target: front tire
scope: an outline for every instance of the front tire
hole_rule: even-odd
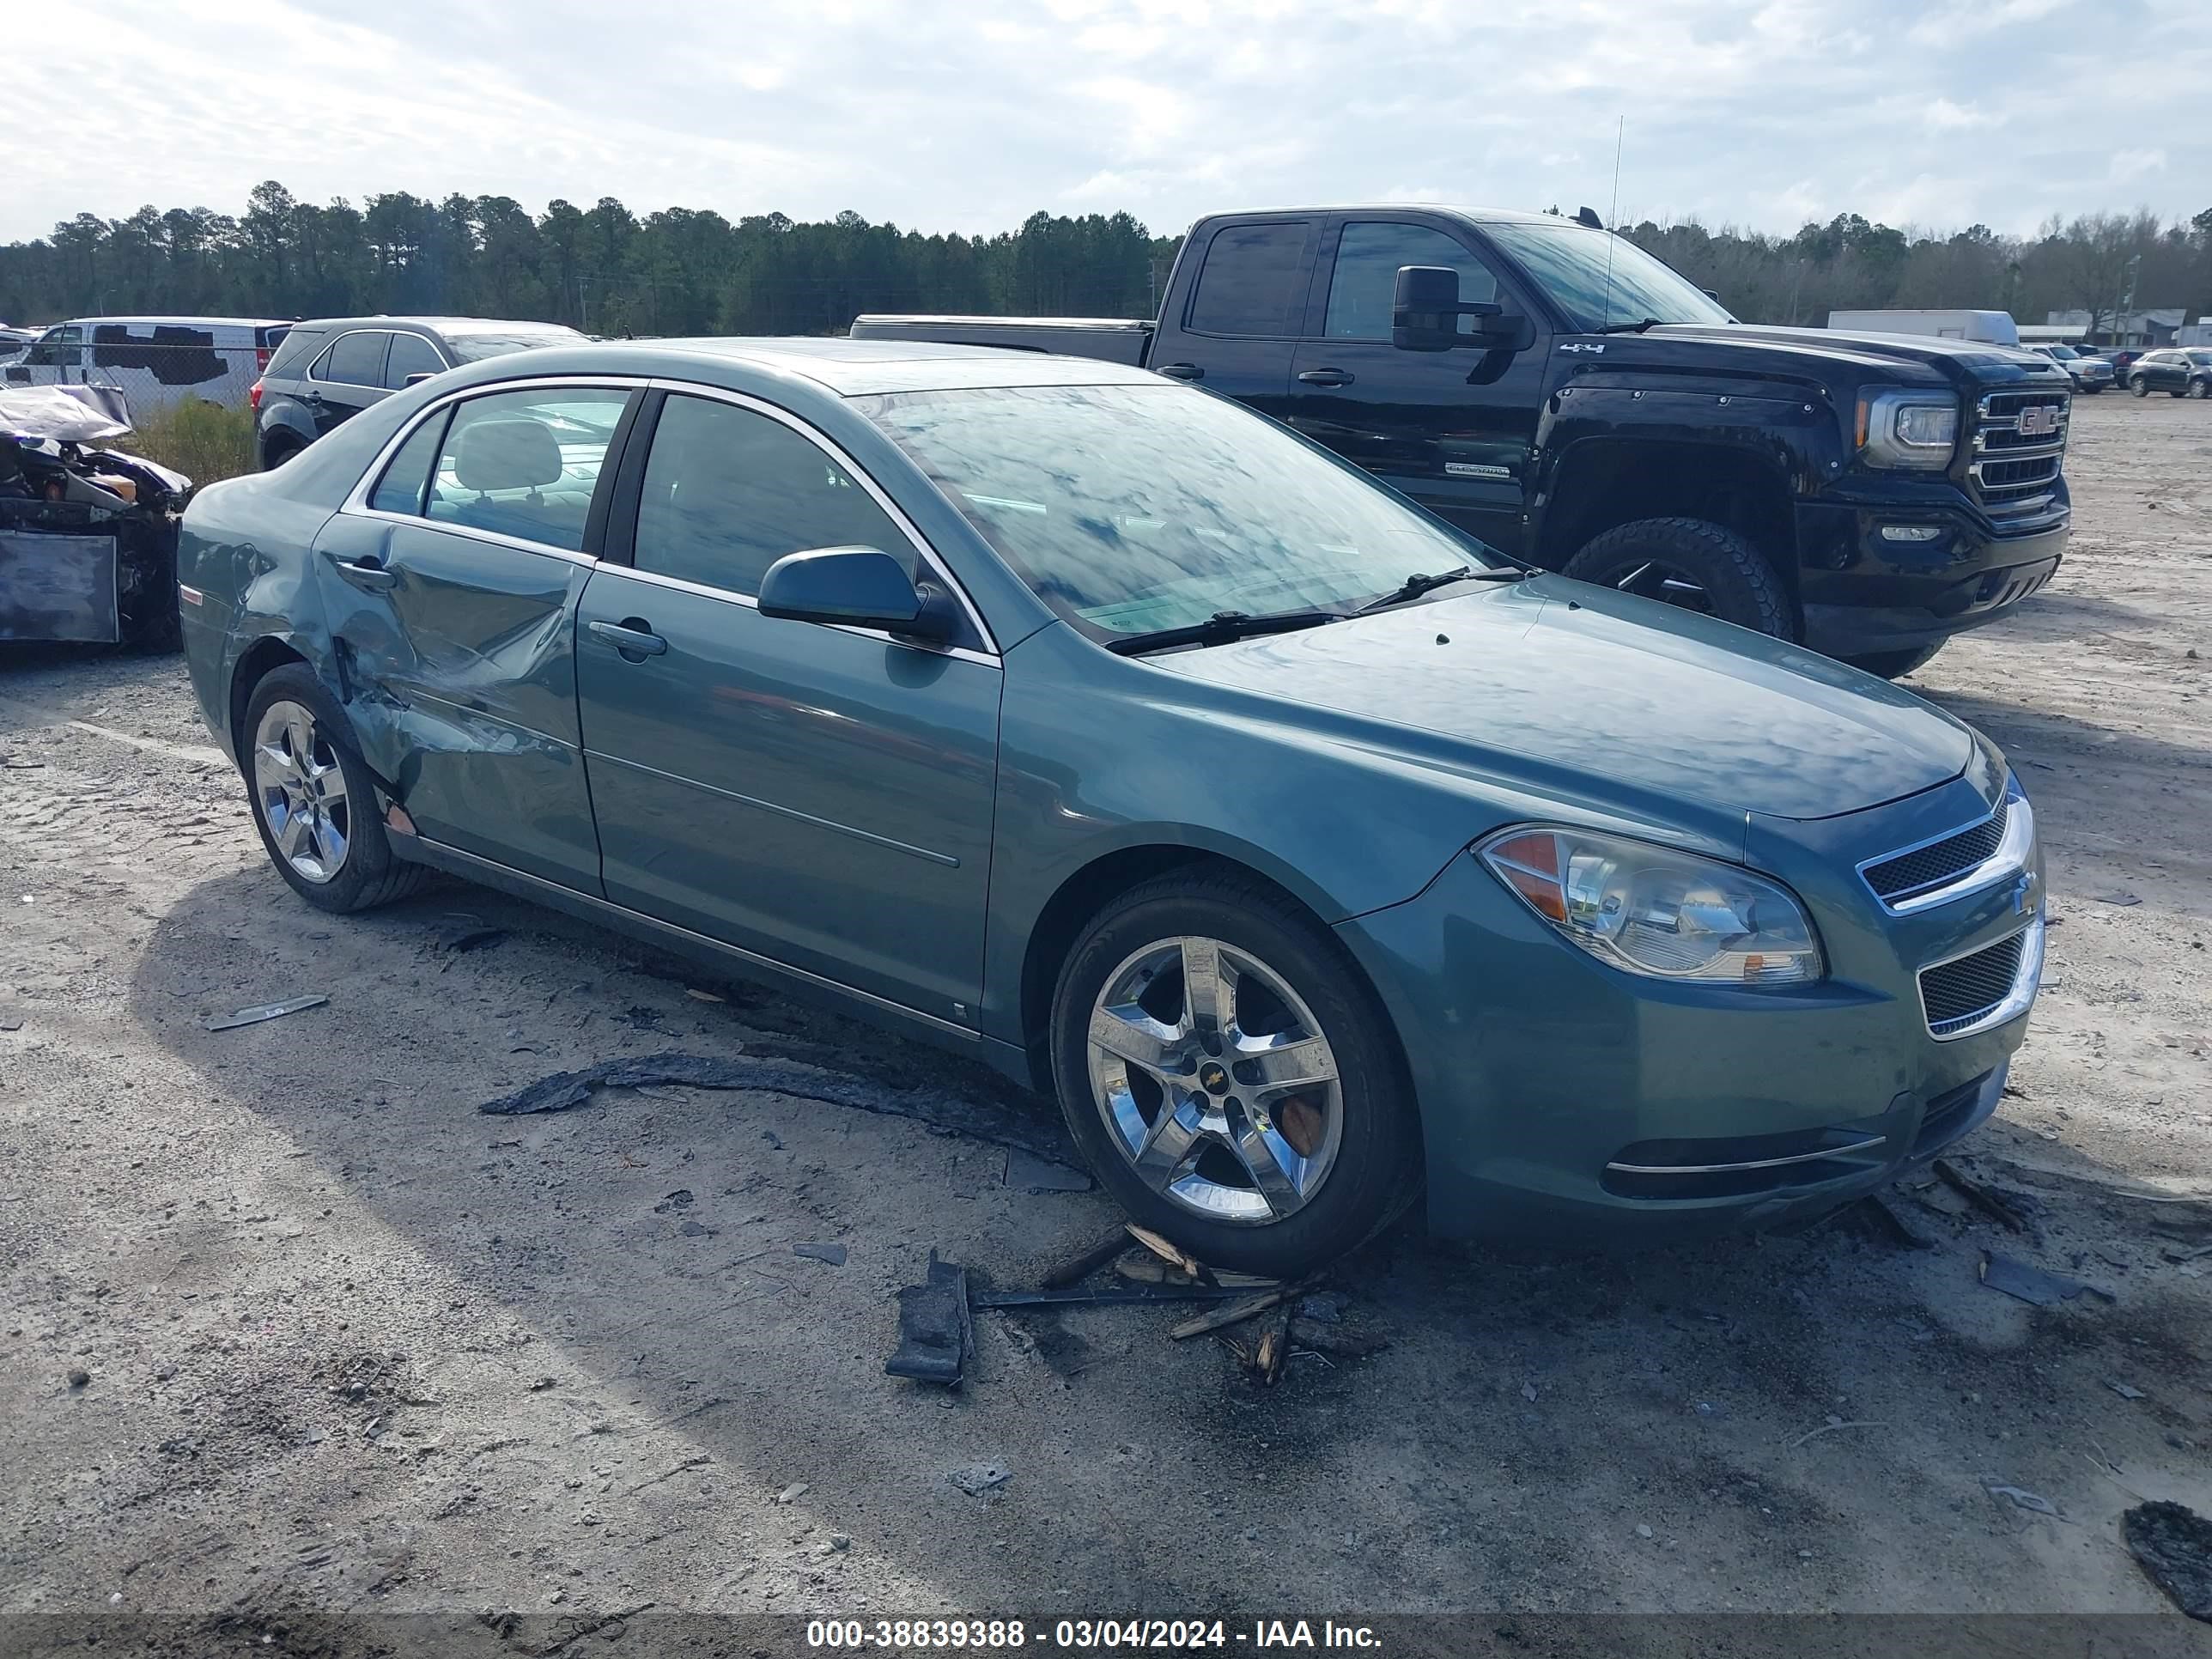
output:
[[[2187,396],[2193,399],[2203,399],[2212,394],[2212,381],[2199,379],[2191,380],[2187,386]]]
[[[1778,638],[1796,638],[1794,614],[1780,578],[1771,562],[1743,536],[1717,523],[1685,516],[1632,521],[1597,535],[1568,562],[1563,573],[1569,577],[1662,600]]]
[[[376,805],[376,785],[360,756],[344,713],[307,667],[296,662],[275,669],[257,684],[248,703],[240,758],[256,827],[277,872],[301,897],[325,912],[348,913],[389,902],[419,889],[430,872],[394,857]]]
[[[1849,656],[1841,659],[1850,665],[1887,680],[1896,680],[1913,672],[1928,663],[1942,650],[1944,641],[1911,648]]]
[[[1373,1237],[1417,1196],[1417,1134],[1410,1086],[1386,1014],[1337,939],[1285,897],[1243,877],[1185,875],[1148,883],[1115,900],[1082,933],[1061,969],[1052,1008],[1052,1055],[1056,1088],[1069,1130],[1106,1188],[1133,1218],[1213,1266],[1289,1279],[1313,1272]]]
[[[2147,397],[2149,390],[2148,380],[2142,375],[2136,375],[2130,378],[2129,384],[2130,389],[2134,396],[2140,398]]]

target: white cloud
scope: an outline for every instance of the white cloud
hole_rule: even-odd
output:
[[[1127,206],[1162,230],[1224,207],[1419,194],[1507,207],[1611,202],[1616,124],[1626,117],[1620,198],[1625,215],[1781,229],[1846,210],[2027,232],[2039,214],[2114,208],[2119,185],[2170,218],[2196,211],[2212,155],[2201,91],[2212,79],[2201,0],[2139,0],[2130,28],[2124,105],[2077,78],[2087,0],[750,0],[743,7],[625,0],[616,27],[592,0],[47,0],[46,36],[99,43],[71,64],[71,93],[101,112],[101,166],[62,168],[21,140],[1,139],[0,239],[40,234],[78,210],[121,217],[145,202],[239,210],[253,184],[273,176],[311,200],[391,191],[508,194],[535,209],[550,197],[820,218],[846,207],[908,227],[975,232],[1008,228],[1040,206],[1085,212]],[[2089,112],[2037,120],[2059,84],[2075,86]],[[2106,112],[2124,106],[2127,149],[2115,155]]]

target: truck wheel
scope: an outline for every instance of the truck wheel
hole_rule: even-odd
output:
[[[2136,397],[2141,398],[2147,397],[2149,389],[2147,379],[2139,374],[2131,377],[2129,382],[2130,392]]]
[[[1069,1131],[1103,1184],[1132,1216],[1214,1266],[1289,1279],[1312,1271],[1367,1241],[1419,1196],[1418,1139],[1410,1085],[1385,1012],[1331,932],[1280,895],[1233,875],[1183,875],[1149,882],[1110,903],[1079,939],[1059,977],[1051,1014],[1054,1079]]]
[[[1775,568],[1747,539],[1717,523],[1690,518],[1662,518],[1635,521],[1617,526],[1592,539],[1564,567],[1566,576],[1668,603],[1782,639],[1796,638],[1793,613]]]
[[[1850,665],[1887,680],[1898,679],[1913,672],[1933,659],[1942,649],[1943,641],[1923,647],[1844,657],[1843,660]]]

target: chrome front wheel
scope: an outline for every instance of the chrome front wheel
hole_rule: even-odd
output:
[[[333,881],[344,869],[353,841],[352,805],[339,757],[313,711],[300,702],[283,699],[267,704],[256,725],[252,758],[256,804],[276,853],[302,880],[319,886]]]
[[[1086,1046],[1091,1091],[1111,1143],[1152,1191],[1198,1218],[1249,1225],[1276,1223],[1300,1211],[1319,1194],[1337,1158],[1344,1132],[1344,1089],[1334,1053],[1319,1018],[1284,976],[1253,953],[1211,937],[1182,936],[1156,940],[1127,955],[1109,975],[1092,1003]]]

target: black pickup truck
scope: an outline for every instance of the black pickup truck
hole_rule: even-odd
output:
[[[1677,272],[1583,214],[1577,218],[1447,208],[1382,206],[1217,215],[1198,222],[1177,256],[1158,321],[863,315],[850,328],[854,337],[922,339],[1109,358],[1203,385],[1287,422],[1510,556],[1703,610],[1894,678],[1921,665],[1954,633],[1994,619],[2043,586],[2059,567],[2071,515],[2063,470],[2070,382],[2057,362],[2014,349],[1939,337],[1878,337],[1744,325]]]

